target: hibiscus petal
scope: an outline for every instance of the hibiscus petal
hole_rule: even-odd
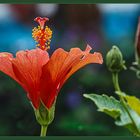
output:
[[[103,62],[102,57],[103,56],[99,53],[90,54],[91,47],[89,46],[88,45],[85,51],[80,50],[79,48],[75,48],[71,49],[69,53],[65,51],[62,49],[57,49],[53,54],[51,57],[49,62],[44,66],[41,81],[41,98],[46,106],[49,108],[52,104],[54,101],[55,97],[56,97],[58,92],[66,80],[75,72],[82,67],[90,63],[97,63],[101,64]]]
[[[90,52],[92,48],[91,48],[88,44],[85,50],[85,51],[80,50],[80,48],[77,52],[77,48],[75,48],[71,49],[67,58],[65,61],[65,62],[62,69],[61,70],[61,74],[59,78],[58,76],[59,81],[61,81],[61,82],[61,86],[63,82],[62,81],[64,81],[68,79],[71,75],[79,69],[88,64],[92,63],[96,63],[101,64],[103,63],[103,59],[101,54],[96,52],[92,54]],[[65,80],[62,80],[63,79]]]
[[[101,53],[96,52],[92,54],[90,52],[89,54],[90,47],[88,44],[87,47],[82,58],[77,61],[78,62],[74,64],[70,70],[64,77],[63,82],[61,82],[60,88],[68,78],[78,70],[86,65],[91,63],[95,63],[102,64],[103,63],[103,59]]]
[[[48,109],[49,108],[51,107],[53,100],[54,102],[56,91],[56,78],[59,73],[59,71],[61,68],[68,54],[67,52],[60,48],[56,50],[52,55],[49,62],[43,67],[41,79],[41,83],[40,87],[41,95],[40,94],[41,99],[45,105],[46,105]],[[52,95],[54,95],[53,99],[52,96]]]
[[[26,85],[26,92],[28,92],[28,95],[32,102],[35,108],[38,108],[39,104],[39,97],[40,91],[39,93],[40,78],[42,73],[42,69],[43,65],[44,65],[48,62],[49,58],[48,54],[47,52],[42,50],[38,48],[36,49],[24,51],[21,51],[17,52],[16,57],[16,58],[12,60],[13,65],[13,69],[16,76],[18,80]]]
[[[52,103],[53,103],[58,91],[59,91],[59,87],[62,79],[66,74],[72,66],[73,65],[78,62],[76,61],[79,60],[83,55],[82,51],[78,48],[72,48],[69,53],[60,48],[53,53],[48,63],[44,66],[42,75],[41,80],[41,98],[44,104],[49,108],[51,107]],[[88,49],[87,51],[89,51]]]
[[[19,83],[19,82],[15,75],[13,71],[11,60],[13,59],[13,55],[11,53],[3,52],[1,53],[0,54],[0,71],[1,71],[7,75],[8,75],[12,78]]]

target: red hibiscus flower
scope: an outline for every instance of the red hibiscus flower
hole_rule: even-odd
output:
[[[37,110],[39,109],[41,102],[45,106],[47,110],[51,109],[52,105],[53,105],[58,94],[63,85],[69,77],[73,74],[79,69],[86,65],[91,63],[95,63],[102,64],[103,62],[102,56],[101,54],[96,52],[92,53],[90,53],[91,48],[88,44],[84,52],[78,48],[73,48],[68,52],[61,48],[55,50],[51,57],[46,50],[49,48],[49,43],[51,38],[52,32],[48,27],[44,28],[44,24],[49,19],[45,18],[39,18],[34,19],[41,25],[37,28],[33,29],[33,38],[37,41],[38,45],[36,46],[40,47],[35,49],[30,50],[22,51],[17,52],[15,57],[10,53],[4,52],[0,53],[0,71],[10,76],[11,77],[20,84],[27,93],[29,99],[32,103],[36,111]]]
[[[79,69],[84,66],[90,63],[97,63],[102,64],[102,57],[100,53],[96,53],[91,54],[90,52],[91,48],[88,45],[85,51],[83,51],[78,48],[72,48],[69,53],[61,48],[60,48],[54,51],[54,52],[50,58],[49,57],[48,52],[44,51],[39,48],[33,49],[34,50],[21,51],[17,52],[15,59],[12,54],[4,52],[0,53],[0,70],[11,77],[21,85],[25,90],[28,94],[29,99],[31,100],[33,104],[36,109],[39,107],[40,101],[41,100],[48,109],[52,106],[53,103],[55,98],[63,85],[69,77]]]

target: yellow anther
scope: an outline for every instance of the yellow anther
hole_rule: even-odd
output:
[[[0,57],[7,57],[9,55],[5,54],[0,54]]]

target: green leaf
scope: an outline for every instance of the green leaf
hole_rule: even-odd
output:
[[[106,96],[107,95],[104,95],[100,96],[102,95],[90,94],[84,94],[84,97],[91,99],[96,104],[98,108],[98,111],[103,112],[109,115],[114,118],[116,118],[120,116],[120,112],[121,114],[119,107],[120,109],[119,105],[120,106],[118,102],[115,98]]]
[[[128,112],[132,118],[133,124],[132,126],[131,125],[129,129],[135,134],[135,135],[140,136],[140,117],[135,111],[130,108],[131,107],[127,105],[126,107],[128,111]],[[130,129],[132,128],[131,127],[135,127],[134,129]]]
[[[127,95],[123,97],[125,98],[127,102],[131,109],[132,108],[139,116],[140,114],[140,101],[137,97],[133,96],[129,96]]]
[[[131,124],[129,123],[131,123],[131,119],[130,121],[128,114],[127,116],[127,113],[124,108],[121,104],[120,101],[117,100],[113,97],[108,97],[107,95],[103,95],[89,94],[84,94],[84,97],[91,99],[97,106],[98,107],[98,111],[103,112],[109,115],[115,119],[117,119],[116,123],[119,125]]]
[[[137,127],[134,124],[134,123],[131,119],[128,113],[122,104],[123,103],[117,100],[113,97],[109,97],[106,95],[87,94],[84,94],[84,97],[91,99],[96,105],[98,107],[98,111],[99,111],[103,112],[107,114],[115,119],[115,124],[119,126],[123,126],[127,128],[132,132],[138,135],[139,131],[138,133]],[[127,108],[129,111],[129,113],[133,116],[134,114],[134,120],[139,122],[139,119],[136,113],[131,109],[127,106]]]

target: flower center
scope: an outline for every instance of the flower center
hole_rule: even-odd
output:
[[[46,18],[44,18],[38,17],[33,20],[36,21],[39,25],[38,27],[34,27],[32,31],[32,35],[33,39],[37,42],[37,45],[36,46],[43,50],[48,50],[50,48],[50,44],[52,36],[52,30],[47,26],[45,26],[45,23],[50,19]]]

